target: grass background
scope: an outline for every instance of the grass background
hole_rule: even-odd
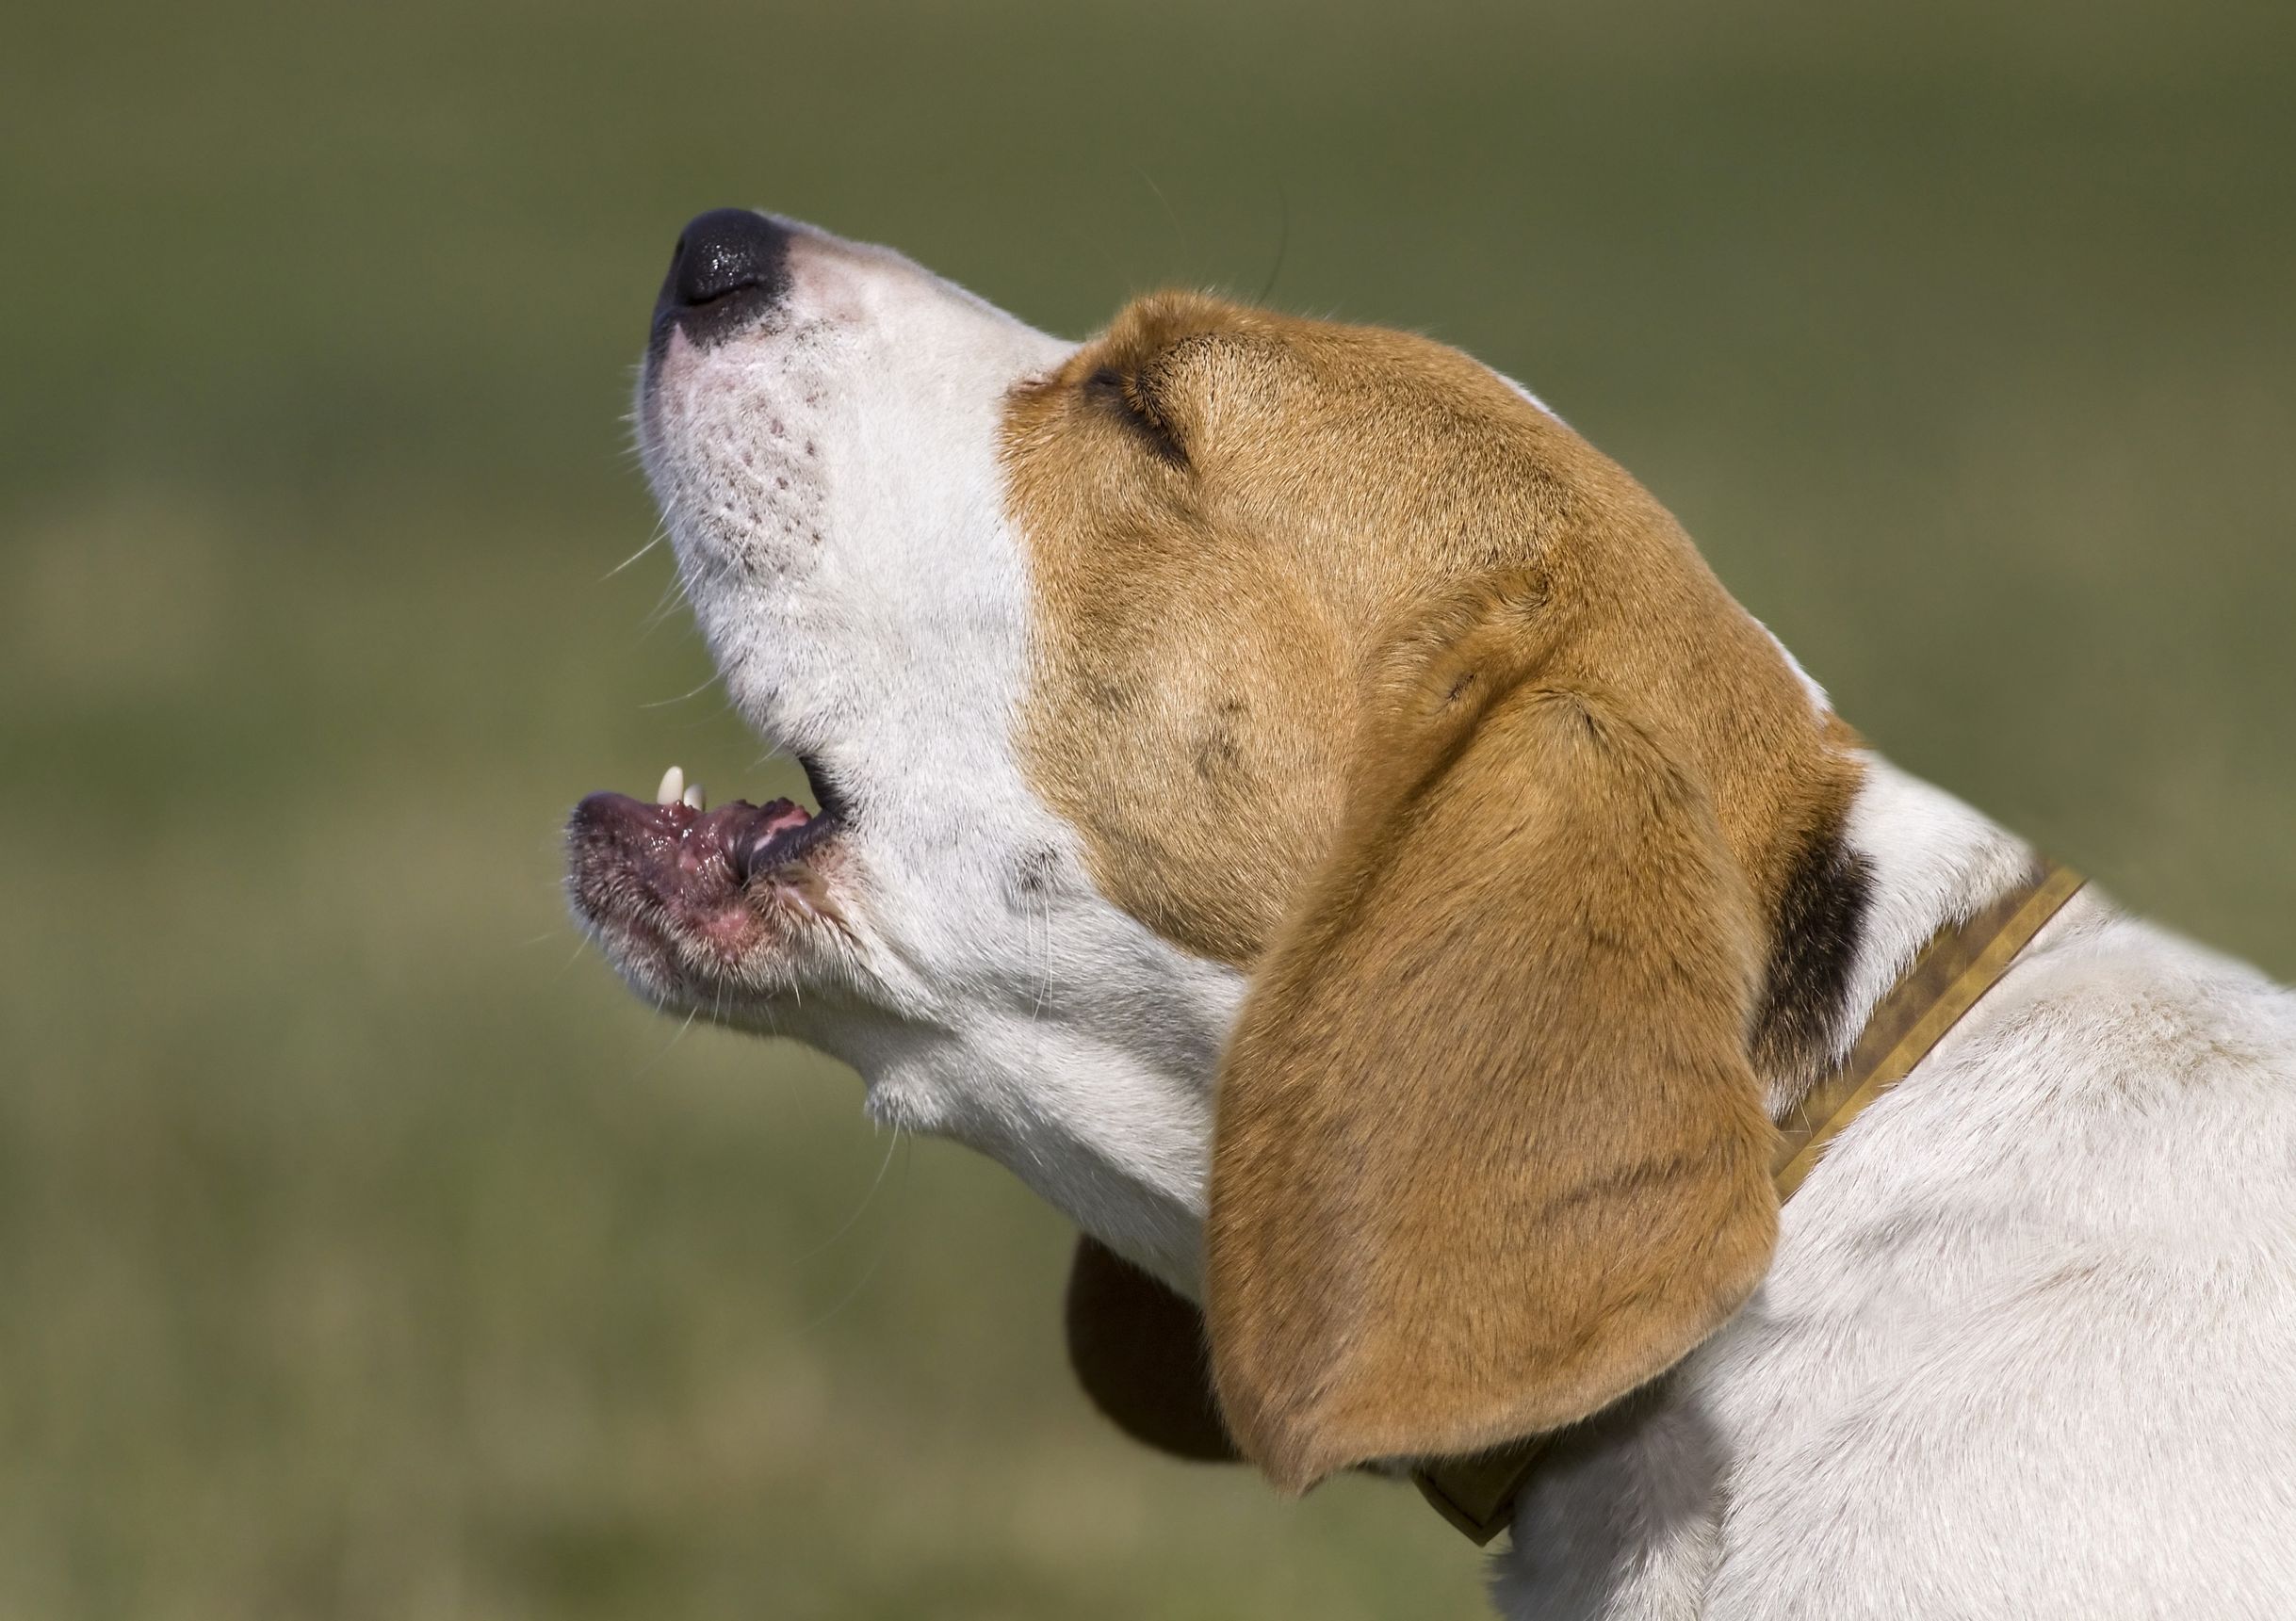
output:
[[[1411,1499],[1360,1482],[1282,1506],[1248,1479],[1151,1460],[1104,1434],[1065,1380],[1053,1325],[1064,1227],[989,1165],[931,1143],[886,1156],[847,1074],[800,1053],[654,1020],[578,948],[556,889],[559,819],[592,786],[644,787],[674,758],[722,795],[787,789],[723,705],[657,555],[611,574],[653,530],[622,419],[651,295],[679,222],[703,206],[753,202],[893,243],[1049,327],[1081,333],[1132,291],[1177,280],[1438,332],[1523,378],[1677,507],[1725,576],[1881,744],[2183,928],[2295,973],[2296,11],[2283,5],[1420,4],[692,4],[673,9],[480,0],[340,8],[128,4],[26,8],[0,58],[0,1614],[11,1617],[1421,1616],[1476,1613],[1476,1559]]]

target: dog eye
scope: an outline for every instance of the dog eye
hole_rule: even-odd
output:
[[[1111,366],[1100,366],[1084,379],[1081,388],[1087,398],[1120,414],[1122,420],[1161,458],[1184,467],[1187,455],[1164,414],[1137,375],[1129,376]]]

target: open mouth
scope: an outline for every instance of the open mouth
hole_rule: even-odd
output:
[[[821,808],[812,812],[788,798],[761,804],[737,800],[710,809],[699,785],[688,785],[679,767],[669,768],[651,802],[614,792],[591,794],[577,806],[567,830],[571,898],[584,920],[623,947],[653,956],[656,972],[675,976],[697,957],[731,968],[796,916],[836,916],[815,866],[843,826],[842,805],[809,762],[803,762]]]

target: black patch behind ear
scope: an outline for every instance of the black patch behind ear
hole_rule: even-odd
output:
[[[1763,995],[1754,1020],[1750,1048],[1758,1072],[1769,1078],[1812,1076],[1824,1067],[1843,1031],[1850,973],[1871,900],[1872,878],[1869,862],[1848,844],[1842,813],[1835,813],[1803,847],[1777,900]]]

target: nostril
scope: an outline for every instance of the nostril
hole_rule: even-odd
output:
[[[663,301],[690,308],[711,303],[734,294],[757,292],[768,300],[778,296],[786,283],[789,233],[772,219],[747,209],[717,209],[695,218],[680,235],[663,291]]]

